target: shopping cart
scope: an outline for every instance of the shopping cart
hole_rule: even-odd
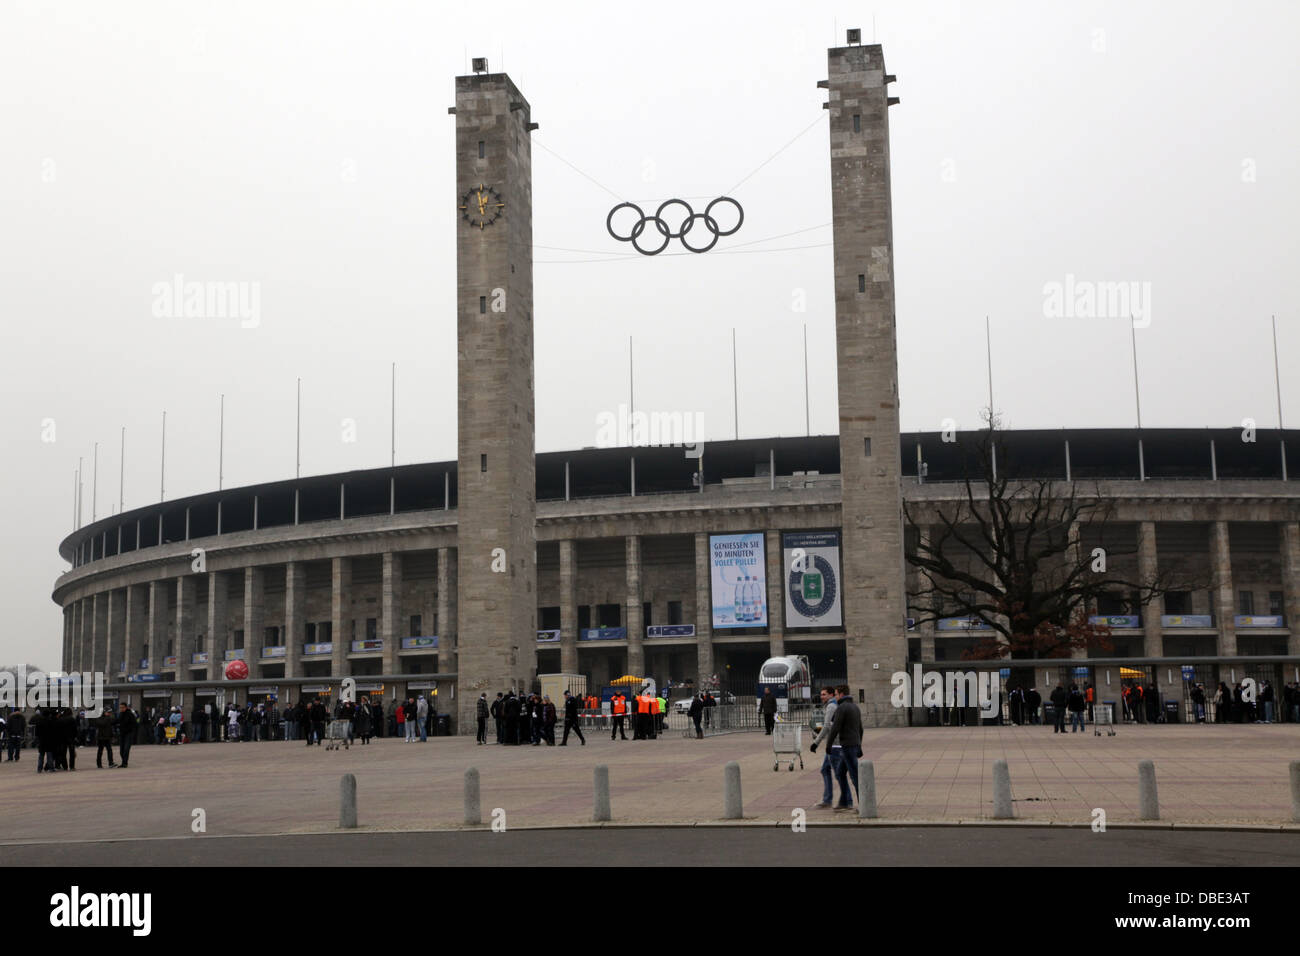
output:
[[[351,721],[343,719],[336,719],[329,722],[327,726],[325,750],[336,750],[341,746],[345,749],[350,749],[350,739]]]
[[[773,738],[773,744],[775,757],[773,770],[777,771],[781,763],[788,759],[788,768],[792,773],[796,758],[802,770],[804,766],[801,753],[802,725],[797,723],[779,722],[774,725]]]
[[[1094,736],[1101,736],[1101,726],[1106,726],[1107,736],[1115,736],[1116,732],[1114,728],[1114,702],[1105,701],[1097,704],[1094,708]]]

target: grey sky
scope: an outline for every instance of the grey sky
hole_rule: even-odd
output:
[[[595,3],[6,3],[0,10],[0,293],[6,547],[0,560],[9,625],[0,635],[0,660],[56,664],[61,623],[49,593],[63,565],[55,546],[71,528],[73,470],[86,458],[85,520],[91,519],[91,445],[100,441],[98,515],[118,503],[118,428],[126,426],[125,507],[158,500],[160,412],[168,410],[167,497],[216,489],[218,394],[226,393],[226,487],[293,475],[295,377],[303,376],[303,473],[385,466],[389,452],[389,362],[398,362],[398,463],[455,456],[453,77],[477,54],[510,73],[533,105],[536,364],[539,448],[593,445],[598,414],[627,399],[627,336],[635,336],[637,408],[703,412],[709,437],[732,437],[730,329],[738,328],[741,436],[803,433],[802,327],[809,326],[812,431],[836,430],[825,91],[826,50],[852,25],[881,42],[902,103],[890,111],[903,427],[934,429],[945,416],[973,426],[986,394],[983,315],[991,315],[996,401],[1010,427],[1120,426],[1134,423],[1128,327],[1123,319],[1045,318],[1043,285],[1066,279],[1150,283],[1151,324],[1138,332],[1144,425],[1276,425],[1269,315],[1278,314],[1285,417],[1300,424],[1295,268],[1300,208],[1295,4]],[[615,199],[710,198],[730,190],[812,122],[818,124],[734,191],[747,210],[744,227],[707,255],[628,259],[603,228]],[[188,280],[259,283],[260,321],[155,318],[152,288],[180,273]],[[356,441],[343,441],[343,419],[356,421]],[[42,441],[44,419],[54,420],[56,441]]]

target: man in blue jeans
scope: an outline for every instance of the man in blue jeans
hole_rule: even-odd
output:
[[[827,748],[820,771],[824,784],[822,801],[814,805],[814,808],[830,808],[833,797],[833,781],[837,772],[841,747]],[[815,753],[819,744],[826,740],[837,704],[834,689],[828,686],[820,689],[820,696],[824,711],[824,717],[821,729],[811,744],[811,751]]]
[[[835,773],[840,785],[840,801],[834,809],[838,812],[853,809],[852,795],[849,789],[849,779],[851,778],[854,792],[858,789],[858,760],[861,755],[862,724],[860,711],[850,695],[850,688],[846,685],[840,685],[836,690],[837,698],[835,711],[826,740],[827,748],[833,748],[838,743],[840,747],[840,758]]]
[[[419,737],[421,742],[427,742],[427,725],[429,709],[427,698],[422,694],[417,700],[416,707],[417,724]]]

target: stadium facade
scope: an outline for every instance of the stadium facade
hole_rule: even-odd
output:
[[[64,611],[63,670],[106,672],[110,691],[137,702],[209,700],[220,688],[239,697],[333,693],[345,676],[386,697],[437,688],[439,705],[467,733],[478,693],[531,686],[539,673],[584,674],[594,688],[628,672],[700,687],[714,679],[743,688],[767,656],[808,654],[817,679],[849,682],[874,725],[903,724],[917,715],[891,705],[892,675],[913,662],[945,666],[982,638],[962,619],[911,626],[908,596],[918,589],[904,555],[942,510],[964,497],[963,461],[975,434],[899,433],[888,134],[889,84],[880,47],[853,44],[829,50],[828,90],[840,431],[838,435],[715,442],[702,448],[621,447],[535,454],[534,432],[530,107],[508,76],[482,72],[456,80],[459,394],[457,460],[296,479],[213,492],[139,508],[80,527],[59,546],[70,565],[52,594]],[[1114,506],[1104,527],[1087,529],[1082,548],[1103,544],[1136,580],[1173,565],[1210,583],[1138,610],[1121,594],[1091,610],[1113,626],[1114,650],[1067,660],[1015,662],[1032,684],[1074,676],[1106,690],[1136,677],[1183,701],[1187,680],[1295,679],[1300,657],[1300,497],[1292,480],[1300,436],[1275,431],[1147,430],[1008,431],[1003,437],[1022,475],[1070,480]],[[222,680],[231,659],[248,664],[247,681]],[[904,498],[920,530],[903,528]]]

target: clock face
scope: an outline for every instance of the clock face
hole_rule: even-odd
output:
[[[464,220],[474,227],[481,229],[494,223],[502,214],[505,204],[494,188],[482,184],[470,189],[463,197],[458,207]]]

